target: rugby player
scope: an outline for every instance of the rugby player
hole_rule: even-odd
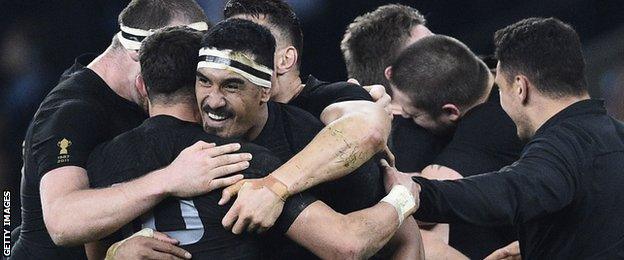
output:
[[[387,78],[383,79],[392,89],[393,103],[399,106],[401,115],[410,121],[395,118],[390,142],[397,157],[397,166],[421,172],[423,176],[435,179],[454,179],[499,169],[514,162],[518,158],[522,145],[516,134],[515,125],[500,105],[498,91],[487,68],[469,49],[459,42],[440,36],[433,36],[425,26],[425,19],[413,8],[400,5],[387,5],[357,18],[348,28],[342,43],[342,48],[351,76],[368,75],[366,84],[382,80],[384,73]],[[463,224],[452,224],[449,231],[445,225],[436,225],[432,232],[423,231],[424,244],[429,258],[440,257],[455,253],[455,248],[470,258],[482,258],[515,240],[514,229],[498,227],[489,229]],[[434,134],[423,134],[410,125],[416,124]],[[389,45],[391,50],[389,55],[382,55]],[[389,67],[396,61],[400,68]],[[453,247],[444,246],[444,241]],[[426,45],[419,43],[427,39]],[[388,34],[392,37],[380,37]],[[428,147],[424,144],[435,144]]]
[[[200,178],[208,181],[223,175],[240,171],[242,167],[218,174],[209,170],[218,167],[207,161],[198,161],[183,165],[172,165],[128,184],[106,189],[88,190],[88,177],[85,169],[88,156],[96,145],[139,125],[147,117],[142,107],[144,102],[135,87],[135,79],[140,70],[137,52],[140,41],[152,30],[166,25],[187,24],[199,30],[207,30],[206,17],[201,8],[192,0],[159,1],[155,0],[133,0],[119,15],[120,32],[114,36],[111,44],[105,51],[86,66],[87,61],[80,57],[73,66],[64,73],[59,84],[47,95],[33,119],[26,134],[24,152],[24,168],[22,180],[22,219],[21,234],[12,251],[12,259],[86,259],[82,243],[99,238],[116,229],[112,223],[131,219],[148,209],[168,194],[197,195],[238,180],[243,176],[237,176],[214,181],[209,185],[198,185],[196,179]],[[215,151],[214,156],[233,151],[234,145],[223,148],[207,148]],[[194,156],[200,151],[186,153],[181,160]],[[173,176],[188,176],[178,181],[168,181]],[[161,183],[165,185],[156,186],[152,183]]]
[[[323,124],[308,113],[297,108],[280,103],[268,101],[270,89],[265,86],[269,84],[267,73],[261,74],[257,70],[243,73],[234,73],[232,67],[224,67],[224,63],[229,63],[233,55],[225,56],[223,49],[239,48],[244,50],[250,48],[241,41],[235,41],[228,31],[236,31],[236,26],[229,26],[221,30],[211,30],[202,44],[197,73],[196,95],[201,111],[204,130],[222,137],[240,137],[267,148],[283,161],[293,161],[297,156],[306,155],[298,159],[313,158],[321,164],[319,153],[311,153],[314,143],[323,143],[327,145],[334,145],[338,142],[343,142],[342,135],[347,133],[331,132],[331,124],[324,128]],[[315,195],[342,214],[375,205],[383,194],[380,172],[377,166],[369,161],[350,175],[312,190]],[[237,201],[224,219],[224,226],[233,228],[233,232],[239,232],[250,220],[249,215],[262,219],[266,218],[266,214],[253,214],[260,202],[270,205],[281,203],[278,196],[265,192],[243,187],[241,191],[254,196],[244,196],[240,194]],[[285,179],[294,181],[284,185],[290,194],[299,192],[327,180],[327,176],[337,175],[319,168],[310,171],[317,171],[316,175],[303,175],[293,170],[285,170],[281,167],[270,175],[280,181]],[[262,56],[256,57],[266,66],[272,64],[271,54],[262,52]],[[263,76],[264,82],[252,77],[253,83],[244,79],[248,74]],[[349,166],[354,160],[350,159],[345,161],[339,161],[340,165]],[[252,203],[246,204],[237,204],[241,199]],[[358,152],[347,157],[361,156]],[[229,217],[237,214],[242,217],[235,218]],[[350,196],[338,196],[346,192]],[[305,228],[314,228],[314,224]],[[324,135],[328,138],[318,138]],[[238,19],[236,23],[243,23]]]
[[[286,183],[290,189],[297,190],[301,188],[289,186],[301,183],[311,186],[312,182],[304,180],[289,180],[289,178],[309,176],[307,180],[313,180],[317,183],[337,178],[360,166],[374,154],[385,148],[389,128],[388,117],[382,114],[379,105],[387,109],[390,99],[382,86],[367,86],[371,94],[362,88],[346,82],[326,83],[309,76],[306,84],[301,83],[299,67],[301,62],[300,55],[302,48],[302,32],[297,16],[288,4],[280,0],[265,0],[259,1],[233,0],[226,2],[223,15],[227,18],[238,18],[250,20],[269,28],[277,43],[274,61],[275,75],[272,79],[271,100],[292,105],[307,111],[321,120],[331,132],[340,133],[340,137],[331,133],[335,141],[313,142],[314,145],[327,144],[319,149],[325,151],[321,153],[302,152],[291,159],[295,162],[310,157],[317,157],[315,164],[307,165],[299,163],[297,168],[281,169],[283,176],[276,176]],[[226,201],[235,192],[239,185],[226,190],[224,196]],[[266,201],[265,207],[269,208],[274,206]],[[242,206],[251,202],[240,201]],[[362,156],[349,156],[356,153]],[[329,166],[335,169],[324,169]],[[321,131],[322,135],[329,131]],[[375,103],[370,102],[372,97]],[[230,218],[238,215],[229,215]],[[392,160],[392,155],[387,153]]]
[[[419,219],[438,222],[460,222],[483,226],[513,225],[518,229],[521,258],[536,259],[615,259],[624,255],[624,227],[621,216],[624,210],[620,205],[624,197],[621,187],[624,180],[621,170],[624,165],[624,124],[607,115],[603,101],[590,99],[587,90],[580,39],[572,27],[554,18],[528,18],[497,31],[494,37],[498,62],[496,80],[499,87],[502,106],[517,126],[517,133],[521,140],[528,141],[519,160],[499,171],[472,176],[457,180],[436,181],[420,177],[413,177],[421,186],[421,207],[415,216]],[[409,176],[397,173],[397,179]]]
[[[432,35],[431,31],[426,26],[426,19],[414,8],[398,4],[391,4],[378,7],[372,12],[364,14],[356,18],[348,27],[341,42],[341,48],[349,77],[356,78],[363,84],[381,84],[386,86],[387,91],[392,97],[393,93],[392,88],[385,76],[384,71],[399,54],[403,50],[412,43],[424,37]],[[434,161],[435,157],[448,142],[448,137],[436,136],[409,119],[402,117],[402,109],[393,98],[390,106],[394,116],[392,124],[392,129],[388,144],[396,157],[396,166],[399,170],[409,172],[419,172]]]
[[[396,102],[402,107],[405,114],[415,122],[433,132],[453,132],[453,139],[436,158],[435,162],[460,172],[465,177],[488,171],[494,171],[514,162],[521,148],[521,144],[516,135],[514,125],[501,108],[498,90],[494,86],[494,77],[484,63],[478,58],[462,43],[450,37],[439,35],[434,35],[422,39],[410,46],[399,55],[388,71],[388,76],[393,88]],[[450,229],[450,244],[471,258],[483,258],[495,250],[517,240],[513,227],[498,227],[489,229],[463,224],[451,224]],[[453,178],[425,169],[421,176],[437,179]],[[436,169],[442,166],[429,166],[428,169]]]
[[[300,69],[303,44],[303,34],[298,18],[288,3],[281,0],[229,0],[224,7],[224,18],[239,18],[249,20],[260,24],[268,28],[276,39],[275,68],[276,75],[272,80],[271,100],[276,102],[285,103],[298,107],[312,114],[328,125],[328,121],[321,115],[329,105],[340,102],[356,100],[371,100],[371,94],[376,102],[386,107],[390,101],[390,96],[385,93],[385,89],[380,85],[373,85],[364,87],[370,91],[370,96],[365,89],[359,88],[353,83],[341,82],[329,83],[318,80],[313,75],[308,75],[305,84],[301,80]],[[379,120],[369,118],[366,123],[370,125],[377,125]],[[370,107],[370,103],[359,103],[359,106]],[[352,106],[353,109],[358,110],[357,106]]]
[[[248,235],[236,236],[222,228],[220,222],[228,208],[217,205],[220,193],[214,192],[188,199],[171,198],[163,201],[155,207],[150,215],[141,221],[142,226],[165,232],[180,242],[183,248],[191,252],[194,259],[216,259],[275,257],[293,257],[296,251],[288,252],[279,241],[283,233],[319,256],[325,258],[367,257],[373,254],[388,241],[402,220],[391,209],[390,214],[381,214],[397,203],[380,203],[370,208],[344,215],[335,212],[325,204],[304,193],[294,195],[287,200],[284,210],[271,234],[264,238]],[[198,113],[193,92],[200,36],[182,28],[167,28],[158,31],[146,39],[142,47],[140,56],[142,71],[139,84],[148,97],[151,117],[140,126],[96,148],[89,160],[89,175],[93,186],[105,186],[131,179],[168,164],[183,149],[197,140],[222,143],[226,140],[204,132],[199,124],[195,123]],[[241,52],[235,55],[239,60],[225,62],[224,57],[202,57],[214,66],[241,73],[254,80],[247,71],[254,73],[250,68],[264,68],[246,57],[262,57],[271,63],[274,41],[270,33],[259,25],[243,20],[230,20],[217,24],[205,38],[218,41],[227,35],[229,43],[235,42],[238,47],[244,46]],[[279,159],[270,155],[267,150],[250,144],[244,144],[242,149],[254,153],[253,165],[244,173],[248,177],[262,177],[279,165]],[[263,189],[276,194],[285,195],[279,181],[269,177],[253,184],[252,189]],[[126,241],[113,247],[110,253],[112,257],[121,258],[134,252],[125,246]],[[242,83],[232,80],[223,84],[226,91],[237,92],[236,85]],[[307,226],[323,222],[312,230]],[[245,117],[237,117],[238,122],[245,122]],[[154,147],[159,147],[151,152],[144,152]],[[270,89],[270,81],[265,81],[266,86]],[[420,255],[402,255],[411,258]],[[260,88],[247,81],[251,87]],[[235,78],[247,80],[246,76]],[[387,197],[384,201],[390,200],[393,196]],[[247,103],[250,108],[255,103]],[[159,252],[151,252],[155,257]]]

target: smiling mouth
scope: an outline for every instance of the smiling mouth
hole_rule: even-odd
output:
[[[227,120],[233,117],[234,114],[226,109],[222,108],[218,109],[215,110],[206,105],[207,106],[204,106],[202,110],[206,113],[207,117],[210,121],[217,122],[222,122]]]
[[[223,121],[227,119],[227,117],[223,115],[219,115],[212,113],[208,112],[208,116],[211,120],[216,121]]]

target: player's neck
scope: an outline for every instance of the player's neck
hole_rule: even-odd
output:
[[[299,72],[290,72],[283,75],[277,76],[277,90],[271,98],[272,101],[283,103],[288,103],[297,96],[298,96],[305,86],[303,85],[300,77],[299,76]]]
[[[110,46],[104,52],[93,60],[87,67],[92,70],[103,79],[106,84],[118,95],[125,99],[138,104],[139,102],[138,97],[136,97],[136,91],[133,91],[134,84],[131,74],[134,67],[138,68],[135,61],[126,53],[122,50],[116,50]]]
[[[566,97],[560,97],[556,99],[549,98],[542,95],[534,95],[533,97],[535,105],[531,106],[527,111],[528,118],[531,129],[531,133],[535,133],[540,127],[557,114],[571,105],[577,102],[591,98],[588,94],[583,94],[585,95]]]
[[[150,101],[149,109],[149,113],[150,117],[161,115],[171,116],[183,121],[194,122],[199,122],[197,108],[195,104],[185,103],[167,104],[151,103]]]
[[[475,107],[486,102],[489,98],[492,90],[493,88],[493,81],[492,81],[485,90],[481,97],[473,105],[466,108],[462,110],[462,116]]]
[[[268,104],[264,103],[260,108],[261,112],[259,113],[260,117],[256,125],[253,126],[245,135],[245,139],[248,141],[252,141],[256,139],[260,134],[264,128],[268,119]]]

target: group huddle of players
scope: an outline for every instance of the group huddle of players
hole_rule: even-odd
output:
[[[119,16],[120,29],[107,49],[97,57],[81,56],[61,77],[58,85],[45,97],[25,136],[22,186],[23,222],[16,234],[10,259],[291,259],[325,258],[462,259],[466,258],[515,259],[553,257],[607,258],[624,254],[621,219],[622,208],[613,206],[624,197],[618,187],[624,184],[614,171],[622,164],[621,125],[601,111],[601,103],[587,96],[579,38],[570,26],[554,18],[528,18],[498,31],[495,36],[497,64],[488,65],[459,40],[430,32],[421,13],[410,7],[393,3],[357,17],[347,28],[341,45],[350,78],[348,82],[326,83],[310,75],[303,81],[299,72],[303,43],[299,21],[288,4],[280,0],[228,0],[224,8],[225,20],[212,26],[195,0],[132,0]]]

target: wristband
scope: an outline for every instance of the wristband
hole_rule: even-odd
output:
[[[134,234],[133,235],[125,239],[113,244],[107,251],[106,255],[105,260],[114,260],[117,249],[126,241],[129,239],[139,236],[147,237],[152,238],[154,237],[154,230],[153,230],[149,228],[145,228]]]
[[[403,220],[409,216],[409,212],[415,207],[415,201],[411,193],[405,186],[401,185],[394,185],[388,195],[384,197],[381,201],[391,204],[396,210],[398,214],[399,220],[399,226],[402,224]]]
[[[285,202],[286,200],[289,196],[288,188],[285,184],[274,177],[270,175],[269,175],[264,178],[263,185],[273,192],[275,194],[283,201]]]

